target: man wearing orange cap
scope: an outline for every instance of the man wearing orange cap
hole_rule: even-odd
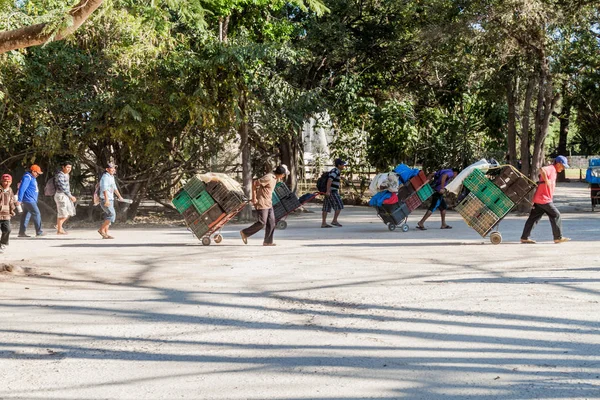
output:
[[[13,192],[11,187],[12,181],[12,176],[8,174],[4,174],[0,179],[0,228],[1,232],[0,245],[0,253],[3,253],[5,248],[9,243],[9,237],[11,230],[10,221],[12,216],[14,216],[16,207]]]
[[[45,236],[45,234],[42,229],[41,216],[37,203],[38,199],[39,190],[36,178],[43,173],[40,167],[34,164],[30,167],[30,171],[24,174],[19,187],[17,205],[22,204],[23,210],[21,217],[18,237],[31,237],[26,234],[26,229],[31,217],[33,217],[35,229],[36,229],[36,237]]]

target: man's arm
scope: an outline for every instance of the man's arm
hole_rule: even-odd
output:
[[[22,179],[18,192],[18,204],[22,203],[24,195],[24,194],[28,188],[31,181],[31,177],[29,175],[25,175]]]
[[[334,179],[330,178],[327,181],[326,191],[326,195],[330,195],[331,193],[331,187],[333,180]]]
[[[444,174],[441,179],[440,188],[439,193],[443,193],[445,189],[446,183],[448,176],[447,174]]]
[[[545,184],[549,186],[550,185],[548,179],[546,172],[542,167],[540,170],[540,176]]]

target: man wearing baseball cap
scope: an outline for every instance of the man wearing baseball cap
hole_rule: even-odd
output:
[[[30,166],[30,171],[25,173],[21,180],[18,193],[18,200],[16,205],[22,204],[23,212],[21,216],[19,233],[17,237],[31,237],[26,234],[26,229],[31,217],[33,217],[34,224],[36,231],[36,237],[45,236],[45,234],[42,229],[41,214],[37,205],[39,190],[37,181],[37,177],[43,173],[41,169],[38,165],[35,164]]]
[[[561,155],[556,157],[552,165],[544,166],[540,170],[538,186],[533,197],[533,207],[527,220],[521,238],[521,243],[528,244],[535,244],[536,242],[529,237],[535,225],[537,224],[544,214],[548,215],[552,229],[555,244],[569,241],[570,239],[562,236],[562,226],[560,213],[553,203],[553,196],[556,184],[557,175],[565,169],[569,167],[567,158]]]
[[[9,244],[9,236],[11,232],[11,227],[10,223],[11,217],[15,215],[15,201],[13,192],[11,188],[12,180],[12,176],[9,174],[3,174],[0,180],[0,228],[1,232],[0,243],[0,253],[3,253],[5,249]]]
[[[339,194],[341,175],[341,173],[347,165],[346,161],[339,158],[334,161],[335,167],[329,173],[324,201],[322,211],[322,221],[321,228],[342,227],[342,225],[338,222],[338,218],[344,206],[341,198]],[[330,211],[334,209],[334,214],[331,225],[327,224],[327,216]]]

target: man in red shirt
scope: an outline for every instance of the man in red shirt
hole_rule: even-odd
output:
[[[561,243],[569,241],[570,239],[562,236],[562,226],[560,213],[553,203],[553,196],[556,184],[557,174],[569,167],[566,157],[562,156],[557,156],[552,165],[547,166],[540,168],[539,181],[538,186],[533,198],[533,207],[527,220],[521,238],[521,243],[532,244],[537,243],[529,237],[533,228],[537,224],[544,214],[548,214],[552,229],[555,243]]]

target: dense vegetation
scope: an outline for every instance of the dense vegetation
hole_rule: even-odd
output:
[[[72,3],[59,0],[0,0],[0,30],[8,31],[41,23],[48,43],[0,53],[0,127],[2,171],[16,171],[34,161],[51,169],[63,158],[78,160],[77,180],[95,177],[108,159],[117,162],[124,191],[136,200],[128,215],[133,218],[140,199],[166,200],[179,180],[196,171],[235,169],[240,153],[244,185],[276,163],[284,162],[292,167],[294,184],[302,153],[301,126],[310,117],[327,115],[336,135],[331,147],[335,155],[347,158],[356,171],[367,165],[383,170],[401,161],[431,169],[449,165],[463,166],[480,157],[493,157],[515,164],[521,159],[524,171],[532,176],[547,157],[557,154],[600,154],[600,7],[596,1],[557,0],[322,0],[301,1],[263,0],[105,0],[75,32],[61,40],[62,30],[72,25]]]

